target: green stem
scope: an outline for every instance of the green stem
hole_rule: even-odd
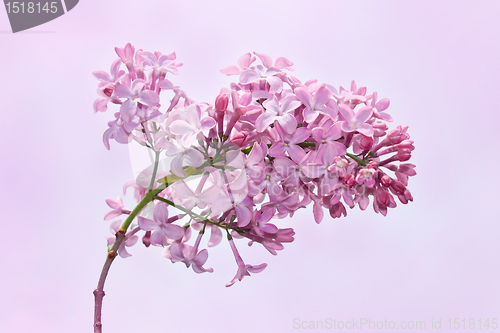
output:
[[[155,151],[155,159],[153,171],[149,187],[149,191],[147,192],[151,192],[153,188],[154,184],[154,180],[155,180],[158,168],[160,151]]]
[[[297,145],[301,147],[309,147],[314,146],[317,144],[314,142],[309,142],[305,141],[307,142],[298,143]]]
[[[161,184],[159,187],[152,191],[147,193],[130,214],[122,225],[120,229],[126,232],[133,220],[142,210],[146,205],[154,200],[155,196],[156,196],[168,186],[168,184]]]
[[[181,206],[177,205],[173,202],[167,199],[160,197],[156,196],[154,199],[161,201],[168,204],[173,207],[178,209],[192,217],[200,219],[201,222],[209,223],[218,226],[222,228],[228,228],[228,226],[212,221],[204,217],[185,208]],[[235,229],[230,227],[229,227],[229,229]]]
[[[355,160],[358,164],[365,166],[368,164],[364,161],[365,160],[359,158],[355,155],[348,153],[345,154]]]

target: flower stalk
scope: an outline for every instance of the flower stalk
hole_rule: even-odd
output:
[[[176,54],[137,50],[129,43],[123,48],[115,48],[119,58],[113,63],[110,72],[97,71],[92,74],[99,80],[98,89],[99,98],[94,102],[94,112],[106,112],[109,104],[119,107],[103,136],[104,145],[109,150],[111,139],[123,145],[134,141],[154,151],[154,162],[135,181],[127,182],[125,189],[132,187],[137,204],[133,210],[125,208],[121,198],[105,200],[112,210],[105,215],[105,221],[124,215],[127,219],[111,221],[112,236],[108,237],[108,253],[95,291],[94,332],[102,332],[101,316],[105,281],[115,256],[129,257],[126,247],[135,246],[141,233],[143,245],[163,248],[162,255],[173,262],[182,262],[197,273],[211,273],[214,269],[204,267],[208,257],[208,250],[202,248],[201,237],[209,237],[208,248],[216,246],[226,237],[236,261],[237,274],[226,286],[230,286],[249,275],[263,271],[268,264],[246,264],[240,256],[236,242],[238,238],[246,238],[250,244],[259,243],[273,255],[285,248],[283,244],[293,242],[295,231],[291,228],[279,228],[273,221],[293,216],[296,211],[312,203],[315,223],[321,223],[326,210],[332,219],[348,215],[346,207],[365,210],[371,202],[374,211],[385,216],[390,208],[396,208],[396,198],[403,204],[414,201],[408,187],[408,179],[416,174],[415,165],[408,163],[414,147],[405,125],[389,130],[387,123],[393,119],[386,111],[390,104],[387,98],[378,99],[377,92],[367,93],[367,87],[358,87],[353,80],[350,87],[338,89],[314,79],[302,82],[287,73],[294,66],[291,61],[280,56],[276,59],[259,52],[245,54],[233,65],[221,69],[221,73],[239,78],[229,87],[221,89],[214,103],[197,103],[169,79],[171,74],[176,75],[181,64],[176,62]],[[172,158],[168,176],[157,179],[161,155]],[[163,96],[166,91],[172,97],[167,107]],[[193,245],[189,244],[190,237],[196,231],[198,235]],[[133,221],[137,222],[132,231],[128,231]],[[253,64],[259,58],[260,64]]]

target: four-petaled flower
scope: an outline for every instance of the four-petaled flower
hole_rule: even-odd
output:
[[[245,264],[242,259],[238,252],[234,243],[233,238],[229,239],[230,246],[233,252],[238,267],[237,272],[235,276],[231,281],[226,284],[226,288],[232,286],[236,281],[240,281],[246,276],[250,276],[250,273],[258,273],[263,271],[268,265],[265,263],[258,265],[253,265]]]
[[[154,207],[154,220],[152,220],[139,216],[138,221],[139,227],[143,230],[148,231],[152,231],[150,241],[152,245],[161,246],[169,245],[172,241],[181,239],[184,235],[184,229],[177,225],[171,223],[175,220],[168,218],[168,204],[161,202]]]
[[[355,113],[350,107],[344,104],[338,106],[340,114],[344,117],[345,121],[342,122],[342,130],[348,133],[357,131],[362,134],[366,136],[372,136],[374,132],[373,127],[365,122],[370,119],[372,115],[372,108],[368,106],[362,107]]]

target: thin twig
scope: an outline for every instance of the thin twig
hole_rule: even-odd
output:
[[[111,250],[109,251],[104,265],[99,279],[97,287],[94,291],[95,300],[94,319],[94,333],[101,333],[102,331],[101,312],[102,314],[102,304],[103,298],[105,294],[104,289],[104,284],[108,273],[112,263],[115,258],[116,258],[118,250],[125,238],[125,231],[119,230],[116,234],[116,239],[114,244]]]

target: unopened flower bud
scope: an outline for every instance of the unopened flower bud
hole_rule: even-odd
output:
[[[395,180],[391,182],[391,187],[397,195],[402,195],[405,193],[406,189],[406,188],[400,181],[396,180]]]
[[[372,137],[368,137],[363,135],[359,142],[359,147],[363,150],[368,150],[373,146],[374,140]]]
[[[215,101],[215,110],[218,112],[223,112],[227,110],[227,108],[229,100],[228,96],[225,94],[221,94],[219,95],[218,95]]]
[[[344,217],[347,216],[347,213],[345,208],[342,202],[339,202],[335,204],[331,206],[330,206],[329,210],[331,218],[339,218],[343,215]]]
[[[410,150],[411,151],[415,149],[415,147],[413,145],[414,141],[412,140],[403,140],[399,145],[398,143],[397,148],[402,149],[400,148],[405,148]]]
[[[411,155],[411,151],[408,149],[402,149],[400,150],[399,150],[396,156],[399,161],[406,161],[410,159]]]
[[[393,145],[398,144],[405,140],[409,138],[409,136],[406,132],[408,128],[408,126],[400,127],[402,126],[397,126],[396,128],[388,132],[387,136],[387,140]]]
[[[111,97],[111,94],[112,96],[114,90],[114,86],[112,85],[107,85],[102,91],[106,96]]]
[[[248,133],[243,131],[241,132],[235,133],[230,141],[241,147],[245,146],[248,140]]]
[[[379,206],[384,207],[388,207],[391,201],[390,198],[391,198],[391,194],[388,192],[384,190],[379,189],[376,193],[376,201]]]
[[[370,161],[367,165],[368,170],[369,169],[373,169],[377,170],[378,168],[378,162],[374,161]]]
[[[146,232],[143,237],[142,240],[143,244],[147,247],[149,247],[151,244],[151,239],[150,241],[151,235],[151,231],[146,231]]]
[[[356,180],[354,176],[355,175],[349,174],[342,179],[342,181],[346,186],[351,188],[352,187],[356,184]]]
[[[387,175],[384,174],[381,178],[380,181],[381,185],[385,187],[389,187],[390,186],[392,182],[392,178]]]
[[[247,110],[247,108],[243,106],[240,106],[235,108],[234,112],[240,117],[246,114]]]
[[[371,125],[374,129],[374,136],[379,137],[384,136],[385,134],[385,132],[388,128],[387,124],[385,122],[377,121],[376,121],[371,124]]]

